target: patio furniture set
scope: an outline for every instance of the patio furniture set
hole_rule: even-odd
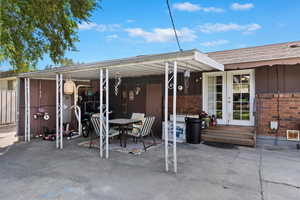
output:
[[[126,148],[128,135],[129,136],[133,137],[135,142],[140,141],[143,145],[145,151],[151,146],[155,145],[155,139],[153,135],[152,128],[153,125],[155,120],[155,117],[151,116],[146,118],[144,113],[133,113],[130,119],[124,118],[120,118],[108,120],[111,127],[109,129],[109,138],[111,139],[117,136],[119,137],[120,142],[120,146]],[[91,118],[92,123],[97,137],[100,137],[100,115],[98,114],[94,114]],[[152,137],[153,141],[153,144],[146,146],[144,139],[144,137],[146,137],[148,136]],[[90,148],[92,143],[93,138],[91,134],[90,141]],[[105,131],[104,127],[102,128],[103,132]]]

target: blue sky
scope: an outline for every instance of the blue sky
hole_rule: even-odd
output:
[[[291,41],[300,40],[300,0],[243,0],[189,0],[185,1],[175,0],[170,0],[175,21],[182,47],[184,50],[196,48],[203,52],[223,50]],[[170,21],[167,10],[165,0],[102,0],[102,9],[97,9],[91,18],[91,23],[80,25],[78,32],[80,41],[76,44],[78,52],[67,52],[66,57],[71,58],[77,62],[90,62],[99,61],[107,59],[118,58],[147,54],[177,51],[178,49],[174,39]],[[51,64],[51,60],[46,56],[43,60],[39,62],[38,68],[43,69],[45,65]]]

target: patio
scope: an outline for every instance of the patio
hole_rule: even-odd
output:
[[[171,139],[166,133],[164,139],[165,143],[164,147],[165,157],[165,171],[173,170],[177,174],[177,151],[176,142],[173,142],[172,149],[169,150],[168,140],[176,140],[176,117],[177,83],[178,85],[177,77],[179,73],[184,74],[189,74],[193,72],[197,72],[214,70],[223,71],[224,66],[195,49],[191,50],[151,55],[145,55],[128,58],[111,60],[94,63],[63,67],[21,74],[20,78],[24,79],[24,86],[19,89],[24,91],[24,94],[24,128],[24,138],[26,142],[30,142],[32,135],[31,127],[33,122],[31,114],[31,94],[36,93],[37,89],[33,91],[29,80],[40,80],[44,79],[49,80],[56,80],[56,94],[51,94],[56,96],[56,132],[56,148],[63,149],[64,147],[63,139],[64,113],[66,109],[64,104],[66,80],[79,81],[97,81],[99,84],[99,107],[100,112],[99,123],[100,148],[99,153],[101,158],[109,159],[109,129],[110,125],[108,112],[110,114],[110,94],[109,90],[115,86],[112,79],[123,78],[133,78],[159,75],[164,77],[159,84],[164,85],[164,105],[159,108],[162,111],[160,115],[164,119],[159,121],[160,124],[163,121],[168,122],[169,114],[173,114],[172,122],[173,128],[173,134]],[[78,121],[78,133],[82,136],[81,110],[77,104],[78,98],[78,94],[74,92],[74,105],[69,107],[75,110],[75,115]],[[172,96],[172,112],[169,108],[169,96]],[[169,125],[166,123],[164,130],[167,134]],[[74,90],[81,87],[73,82]],[[40,93],[40,96],[47,95]],[[116,86],[114,89],[119,90]]]
[[[170,199],[188,200],[197,199],[212,199],[233,200],[237,199],[252,200],[256,199],[275,200],[280,200],[284,199],[295,200],[299,198],[300,190],[300,183],[299,170],[300,166],[299,151],[291,150],[271,151],[260,148],[255,149],[243,147],[237,147],[230,149],[219,148],[202,144],[198,145],[178,144],[178,175],[164,172],[164,158],[162,148],[151,149],[141,156],[127,154],[111,151],[111,156],[109,160],[97,158],[99,150],[78,147],[77,143],[83,139],[79,139],[64,142],[66,148],[62,151],[55,148],[54,142],[43,141],[33,139],[30,145],[23,142],[12,146],[4,155],[0,156],[0,186],[0,199],[10,200],[17,199],[48,199],[117,199],[146,200],[155,199],[159,200]]]

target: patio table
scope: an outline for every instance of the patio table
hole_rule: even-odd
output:
[[[127,128],[130,125],[137,123],[141,123],[142,121],[143,120],[135,119],[119,118],[120,119],[115,119],[109,120],[109,123],[113,125],[115,125],[119,127],[119,131],[121,136],[120,137],[120,146],[126,147],[127,139]],[[122,143],[123,140],[124,146]]]

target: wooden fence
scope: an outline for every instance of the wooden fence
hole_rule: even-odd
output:
[[[16,91],[14,90],[0,90],[0,125],[12,124],[16,123]]]

